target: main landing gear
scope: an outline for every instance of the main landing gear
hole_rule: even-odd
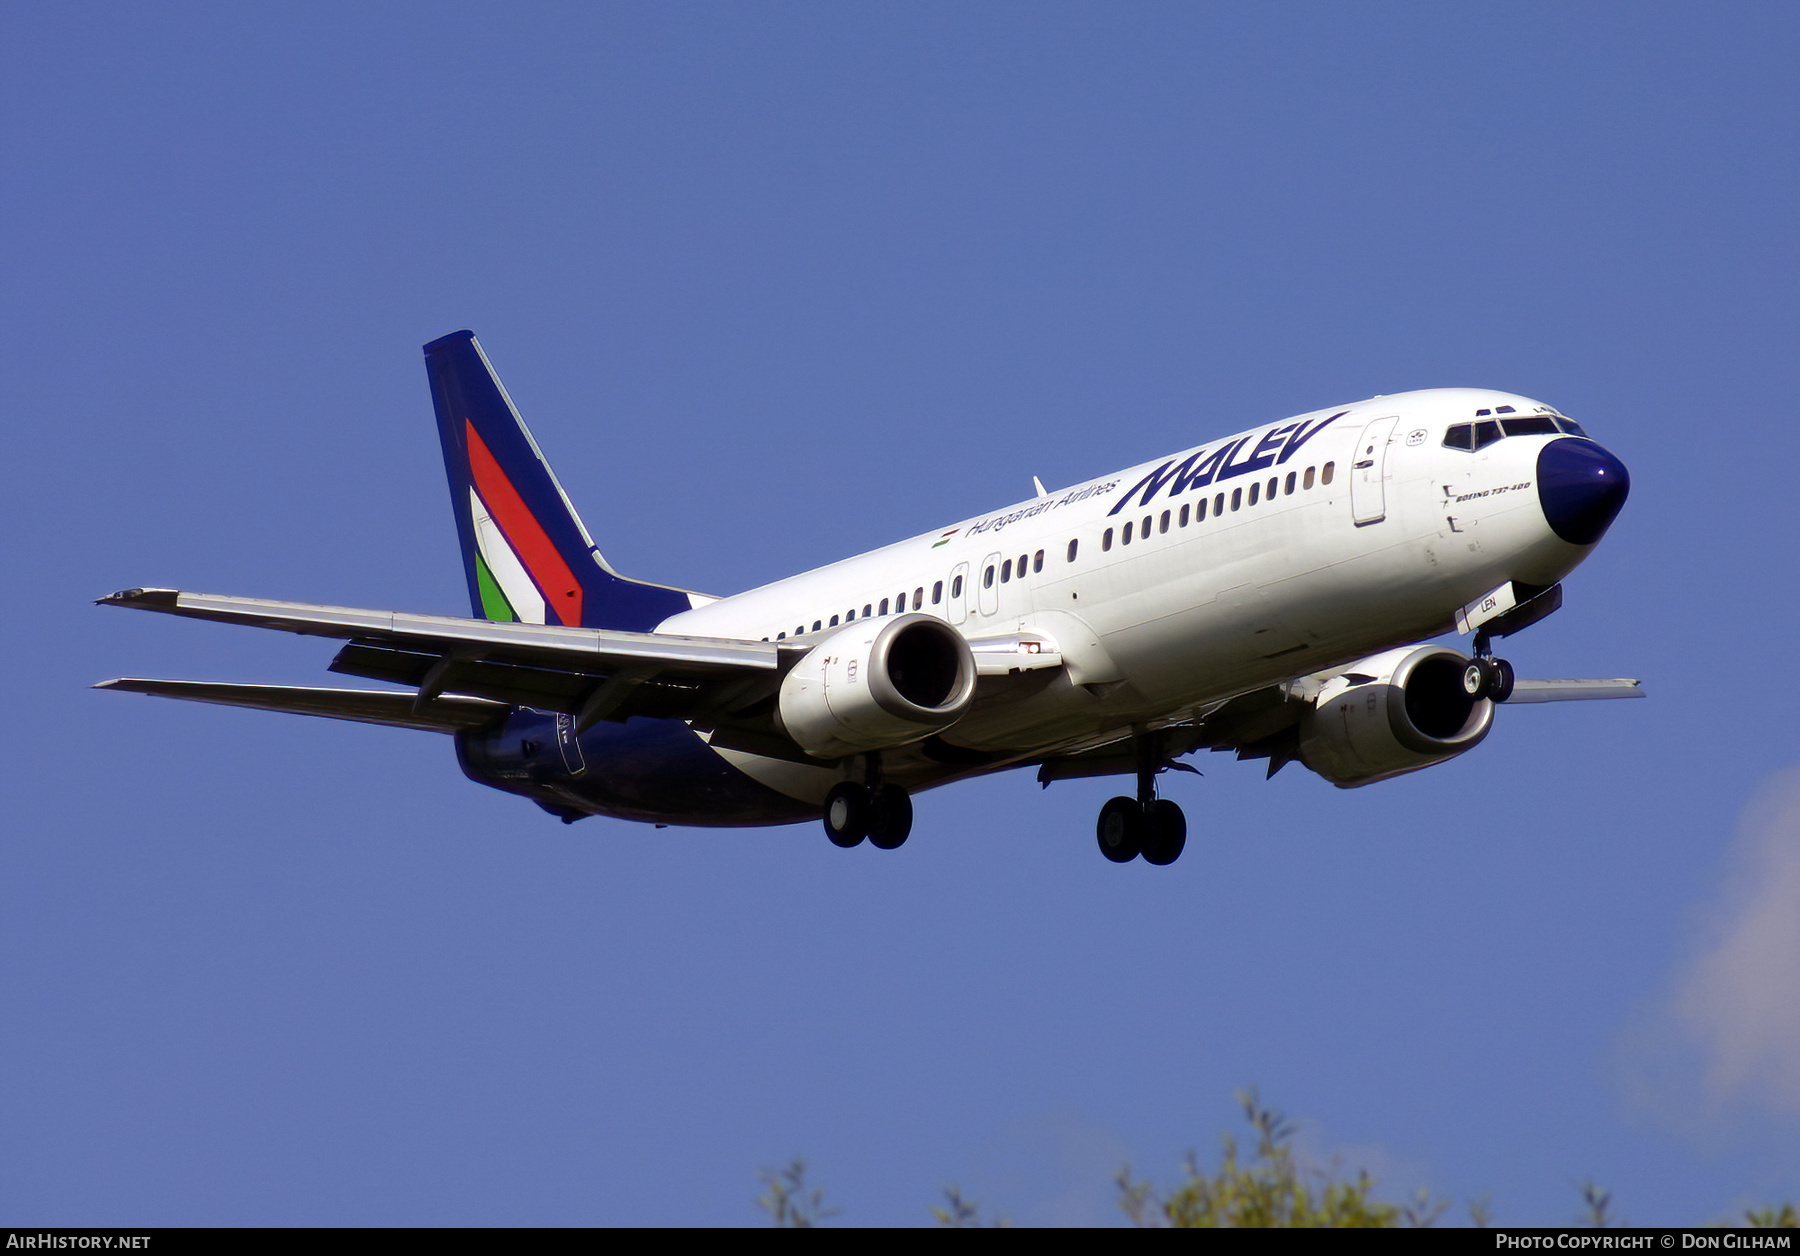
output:
[[[1475,656],[1465,666],[1462,681],[1465,693],[1475,699],[1487,698],[1497,702],[1504,702],[1513,692],[1515,677],[1512,665],[1505,660],[1492,657],[1489,639],[1485,634],[1477,634],[1475,642]]]
[[[868,784],[846,781],[834,785],[825,799],[823,821],[827,836],[834,845],[844,848],[856,847],[866,838],[878,849],[895,850],[906,841],[913,823],[913,808],[907,791],[890,784],[879,784],[879,761],[871,757]]]
[[[1108,801],[1102,808],[1097,822],[1096,833],[1101,853],[1114,863],[1127,863],[1141,854],[1147,863],[1162,866],[1171,864],[1182,854],[1186,839],[1186,820],[1181,808],[1171,800],[1155,798],[1154,792],[1155,766],[1147,756],[1138,774],[1138,796],[1134,798],[1119,796]]]

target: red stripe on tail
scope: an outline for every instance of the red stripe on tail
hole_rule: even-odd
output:
[[[511,483],[471,423],[465,420],[470,469],[474,483],[486,506],[545,597],[547,604],[565,626],[582,626],[582,589],[580,583]]]

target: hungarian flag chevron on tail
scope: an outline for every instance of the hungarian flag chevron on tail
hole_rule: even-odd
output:
[[[471,332],[464,329],[426,344],[424,351],[474,614],[484,619],[648,632],[672,615],[692,608],[696,600],[683,590],[621,578],[606,563]]]

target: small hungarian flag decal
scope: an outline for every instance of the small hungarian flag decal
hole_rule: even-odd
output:
[[[932,548],[937,548],[947,543],[960,529],[954,528],[944,533],[940,539],[932,545]]]

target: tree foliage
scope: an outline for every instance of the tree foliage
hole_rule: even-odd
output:
[[[1376,1183],[1365,1170],[1345,1179],[1336,1160],[1323,1169],[1305,1165],[1294,1149],[1296,1126],[1262,1103],[1254,1087],[1236,1095],[1255,1136],[1254,1151],[1245,1159],[1234,1136],[1225,1134],[1217,1171],[1206,1172],[1193,1152],[1184,1160],[1184,1179],[1164,1195],[1148,1180],[1136,1180],[1127,1165],[1115,1176],[1121,1209],[1136,1226],[1179,1228],[1352,1228],[1431,1227],[1448,1207],[1422,1190],[1409,1205],[1386,1203],[1374,1198]],[[807,1186],[805,1160],[797,1157],[781,1170],[762,1169],[757,1176],[766,1192],[756,1200],[778,1227],[810,1228],[840,1212],[825,1202],[823,1188]],[[965,1228],[982,1226],[979,1205],[949,1185],[943,1205],[930,1210],[940,1227]],[[1583,1223],[1601,1228],[1626,1224],[1612,1212],[1612,1194],[1590,1181],[1582,1184]],[[1742,1225],[1755,1228],[1800,1228],[1800,1216],[1792,1203],[1745,1211]],[[1486,1196],[1468,1205],[1472,1225],[1485,1228],[1493,1222]]]
[[[1121,1207],[1135,1225],[1180,1228],[1389,1228],[1407,1222],[1429,1225],[1443,1208],[1422,1197],[1414,1210],[1374,1200],[1375,1181],[1361,1171],[1351,1180],[1340,1179],[1336,1164],[1325,1170],[1308,1170],[1298,1162],[1293,1146],[1295,1127],[1248,1090],[1237,1095],[1255,1135],[1255,1151],[1248,1160],[1241,1159],[1237,1139],[1225,1134],[1219,1169],[1209,1174],[1191,1152],[1184,1165],[1185,1180],[1164,1196],[1149,1181],[1134,1180],[1128,1166],[1117,1175]]]
[[[806,1181],[806,1163],[804,1158],[797,1157],[781,1170],[761,1169],[757,1177],[767,1191],[757,1199],[758,1205],[769,1213],[776,1228],[812,1228],[825,1219],[838,1214],[839,1210],[825,1204],[823,1188],[817,1187],[808,1188]]]
[[[1745,1223],[1749,1228],[1776,1228],[1793,1229],[1800,1228],[1800,1215],[1793,1204],[1785,1203],[1778,1208],[1774,1207],[1746,1210]]]

